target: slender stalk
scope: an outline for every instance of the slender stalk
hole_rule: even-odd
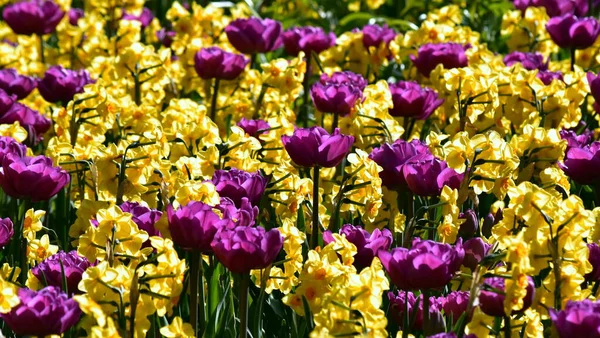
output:
[[[19,221],[21,226],[19,231],[17,235],[19,236],[19,249],[20,263],[21,273],[19,277],[19,282],[24,285],[28,275],[27,252],[28,242],[27,238],[23,235],[23,231],[25,226],[26,212],[30,208],[31,202],[27,199],[23,199],[23,208],[20,213],[20,217]]]
[[[200,253],[195,251],[190,253],[190,314],[190,322],[196,336],[198,332],[198,296],[199,278],[200,272],[199,265],[201,257]]]
[[[308,111],[310,83],[311,69],[311,55],[306,55],[306,70],[304,75],[303,84],[303,102],[300,116],[303,121],[305,129],[308,125]]]
[[[205,309],[206,301],[205,297],[204,278],[204,268],[201,253],[198,258],[198,262],[199,286],[199,310],[198,333],[197,337],[202,337],[204,332],[206,320],[206,313]]]
[[[39,36],[40,42],[40,54],[41,62],[44,66],[45,64],[45,53],[44,40],[42,35]]]
[[[240,279],[239,300],[239,317],[240,321],[239,332],[239,338],[247,338],[248,322],[248,297],[249,275],[247,274],[242,274]]]
[[[318,191],[319,183],[319,167],[315,166],[313,170],[313,192],[312,215],[312,220],[313,224],[312,225],[311,244],[311,248],[314,249],[318,246],[319,228],[319,189]]]
[[[256,65],[255,67],[256,62],[257,54],[252,54],[250,58],[250,68],[252,69],[256,69]]]
[[[511,336],[511,320],[509,315],[505,315],[504,318],[504,328],[503,326],[504,332],[504,338],[510,338]]]
[[[216,78],[214,83],[212,96],[211,109],[210,116],[211,120],[215,121],[217,103],[220,80],[221,79]]]
[[[576,54],[575,56],[576,49],[572,47],[570,51],[571,71],[574,71],[576,60]]]
[[[338,128],[338,121],[339,117],[338,114],[334,113],[333,114],[332,131],[332,133],[334,133],[336,128]]]
[[[423,302],[423,332],[425,336],[429,336],[431,333],[430,314],[429,310],[430,306],[429,297],[429,292],[427,289],[423,289],[425,290],[422,290]]]

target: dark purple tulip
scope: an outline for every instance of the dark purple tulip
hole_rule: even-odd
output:
[[[174,31],[167,30],[166,28],[161,28],[160,30],[156,32],[156,36],[162,45],[168,48],[172,45],[174,37],[176,36],[176,32]]]
[[[256,218],[259,214],[259,210],[258,206],[253,206],[246,197],[242,197],[239,209],[230,198],[224,197],[220,197],[220,203],[214,208],[219,210],[223,215],[223,219],[230,220],[222,227],[226,227],[231,230],[237,226],[245,226],[249,227],[254,226]]]
[[[0,165],[4,158],[9,154],[13,154],[18,157],[25,157],[27,153],[27,146],[17,141],[11,137],[5,136],[0,136]]]
[[[175,211],[172,205],[168,205],[166,209],[171,236],[174,243],[188,251],[198,251],[206,254],[213,252],[210,244],[219,228],[227,223],[229,219],[221,219],[211,206],[198,201],[193,201],[184,206],[181,206]]]
[[[477,232],[479,228],[479,221],[477,215],[474,210],[468,209],[459,214],[459,219],[464,219],[465,221],[460,226],[458,234],[460,237],[466,240],[467,239],[474,237]]]
[[[387,26],[387,24],[380,26],[376,24],[373,24],[364,26],[362,30],[363,36],[363,44],[365,48],[374,47],[379,47],[383,43],[387,45],[391,41],[396,37],[395,31]]]
[[[73,26],[78,26],[78,20],[84,17],[84,13],[83,9],[77,8],[71,8],[68,13],[69,23]]]
[[[354,142],[354,137],[346,135],[340,134],[339,129],[335,129],[334,133],[330,135],[326,130],[317,126],[309,128],[299,128],[295,130],[292,136],[284,135],[281,137],[284,147],[294,163],[303,167],[314,167],[316,166],[330,168],[337,166],[348,154]]]
[[[313,103],[318,110],[325,113],[331,113],[343,116],[349,115],[356,103],[362,96],[362,91],[353,85],[349,84],[322,84],[321,82],[317,82],[310,88],[310,93]]]
[[[3,18],[6,22],[16,34],[29,35],[42,35],[54,32],[57,26],[65,14],[57,3],[50,0],[32,0],[28,1],[22,1],[6,6],[3,11]]]
[[[582,147],[588,145],[593,141],[594,137],[594,133],[592,130],[586,129],[578,136],[575,131],[563,129],[559,132],[562,139],[567,141],[567,150],[573,147]]]
[[[512,0],[514,7],[522,11],[525,11],[528,7],[533,6],[533,0]]]
[[[17,96],[9,94],[4,91],[4,90],[0,89],[0,116],[4,115],[5,113],[9,111],[9,110],[17,100]]]
[[[452,291],[444,297],[438,297],[436,301],[444,311],[447,317],[452,317],[453,323],[456,323],[457,321],[463,313],[467,312],[468,305],[470,296],[469,292],[461,291]]]
[[[395,248],[390,252],[379,250],[378,256],[391,279],[394,284],[401,290],[430,289],[439,289],[446,285],[452,278],[454,274],[460,267],[464,258],[464,251],[462,247],[462,242],[460,239],[454,247],[447,244],[438,243],[433,241],[414,238],[411,249],[402,248],[402,247]]]
[[[579,184],[593,184],[600,181],[596,168],[600,168],[600,142],[596,141],[591,144],[581,147],[571,147],[566,153],[562,164],[559,163],[559,167],[572,179]]]
[[[551,38],[559,47],[564,48],[584,49],[593,45],[600,33],[600,25],[596,19],[592,17],[579,18],[572,14],[567,14],[565,15],[551,18],[547,23],[546,28]]]
[[[409,142],[400,139],[391,144],[386,143],[378,147],[373,149],[369,157],[384,169],[378,174],[382,180],[383,185],[392,190],[401,190],[407,188],[406,181],[403,174],[403,167],[409,159],[420,154],[431,154],[427,145],[416,138]]]
[[[0,170],[0,185],[6,194],[14,198],[24,199],[28,199],[34,202],[44,201],[48,200],[59,192],[70,180],[70,176],[66,171],[59,167],[54,167],[50,158],[41,155],[33,157],[21,157],[14,154],[7,154],[2,161],[2,170]]]
[[[376,256],[379,250],[389,250],[393,240],[391,232],[387,229],[380,230],[376,228],[371,234],[361,227],[348,224],[346,224],[339,230],[339,234],[345,235],[346,239],[357,247],[357,253],[354,257],[354,265],[358,271],[370,266],[374,257]],[[334,241],[331,231],[325,231],[323,234],[323,240],[325,245]]]
[[[245,133],[253,137],[258,138],[259,134],[263,134],[268,133],[268,129],[272,127],[265,121],[261,119],[256,119],[254,120],[250,119],[242,118],[237,124],[237,126],[243,129]]]
[[[86,70],[82,69],[77,71],[63,68],[62,66],[51,66],[46,72],[44,76],[38,85],[39,92],[46,101],[54,103],[60,102],[65,105],[73,99],[74,95],[83,92],[85,86],[95,82]]]
[[[504,302],[505,298],[504,294],[501,294],[494,290],[504,292],[505,288],[505,280],[501,277],[493,277],[485,279],[483,288],[479,296],[480,309],[486,314],[491,316],[500,317],[505,316],[504,307]],[[527,276],[528,282],[526,289],[527,293],[523,300],[523,308],[512,313],[513,314],[521,313],[530,307],[533,301],[535,294],[535,287],[533,279],[529,276]],[[487,289],[492,287],[493,289]]]
[[[491,248],[491,246],[483,241],[480,237],[476,237],[468,240],[464,242],[463,247],[465,254],[463,265],[475,272],[477,266],[489,252]]]
[[[554,309],[549,309],[550,316],[560,338],[583,337],[600,337],[600,302],[594,302],[588,299],[576,302],[569,300],[564,310],[558,311]]]
[[[589,71],[586,75],[587,80],[590,88],[590,92],[592,96],[593,96],[595,101],[599,101],[600,103],[600,76],[595,74]]]
[[[554,79],[558,80],[563,81],[563,74],[559,71],[555,72],[549,71],[539,71],[536,76],[541,80],[544,85],[550,85]]]
[[[222,229],[215,235],[211,245],[214,252],[219,261],[233,273],[242,273],[246,274],[255,269],[262,269],[267,267],[272,264],[282,248],[284,239],[278,229],[274,228],[268,231],[261,227],[251,227],[239,226],[234,229]]]
[[[567,14],[574,14],[577,16],[586,16],[588,12],[589,7],[588,0],[532,0],[534,6],[543,7],[546,9],[547,14],[551,17],[561,16]]]
[[[288,30],[283,33],[282,37],[284,48],[287,54],[295,56],[301,51],[310,56],[314,52],[318,54],[323,51],[335,45],[336,37],[334,33],[325,33],[322,28],[307,26],[305,27],[295,27]]]
[[[432,89],[425,87],[421,87],[417,82],[409,81],[400,81],[393,84],[389,84],[389,88],[392,95],[393,108],[389,109],[390,116],[399,117],[407,117],[419,120],[426,120],[437,108],[443,104],[444,100],[439,98],[438,94]]]
[[[245,54],[252,54],[269,52],[279,48],[282,44],[282,26],[280,22],[270,19],[261,19],[254,17],[246,19],[244,18],[237,19],[233,21],[224,29],[230,43],[239,51]]]
[[[549,59],[544,62],[544,57],[541,53],[535,52],[523,52],[515,51],[508,54],[504,57],[503,61],[505,65],[509,67],[519,62],[525,69],[530,70],[542,70],[544,71],[548,69],[548,65]]]
[[[16,70],[12,68],[9,68],[0,70],[0,89],[3,89],[6,93],[16,95],[19,100],[26,98],[37,85],[37,80],[31,77],[26,76],[18,74]]]
[[[195,69],[198,75],[203,79],[208,79],[233,80],[239,76],[250,61],[242,55],[226,52],[218,47],[210,47],[208,48],[204,48],[195,54]]]
[[[368,84],[367,80],[361,75],[350,71],[342,71],[340,72],[333,72],[330,76],[325,73],[320,76],[319,82],[325,85],[328,84],[339,84],[337,85],[345,84],[352,85],[360,89],[361,93],[365,89]]]
[[[212,178],[212,181],[215,186],[219,196],[229,198],[234,202],[237,207],[241,207],[242,198],[246,197],[252,205],[258,205],[264,193],[267,183],[267,179],[260,174],[260,172],[250,173],[233,168],[229,170],[216,170]]]
[[[400,328],[404,330],[409,330],[413,329],[418,330],[423,330],[423,295],[421,294],[417,297],[411,292],[397,291],[397,295],[392,292],[387,293],[390,305],[391,314]],[[431,318],[441,318],[441,304],[437,301],[436,297],[430,296],[429,301],[430,305],[429,312]],[[406,310],[408,310],[408,315],[410,319],[414,318],[414,322],[412,326],[408,328],[404,328],[406,316]]]
[[[72,327],[78,322],[81,315],[81,311],[77,302],[70,298],[57,287],[53,286],[48,286],[38,291],[34,291],[26,288],[19,289],[18,296],[21,302],[8,313],[4,314],[0,314],[0,316],[8,326],[15,334],[22,335],[42,337],[49,335],[60,335]]]
[[[119,206],[122,211],[132,214],[132,219],[139,229],[144,231],[148,233],[148,236],[157,236],[162,237],[162,235],[158,229],[156,229],[155,225],[160,219],[162,215],[162,212],[154,209],[149,208],[136,202],[125,202]],[[143,247],[150,247],[151,245],[149,238],[143,245]]]
[[[34,110],[18,102],[15,102],[6,113],[0,115],[0,124],[11,124],[18,121],[20,125],[27,129],[30,143],[37,143],[51,126],[51,120]]]
[[[74,249],[73,251],[67,253],[63,251],[61,251],[49,257],[33,268],[31,270],[32,274],[41,282],[49,286],[54,286],[58,288],[63,288],[63,270],[67,288],[69,294],[78,294],[83,293],[78,290],[78,284],[82,279],[82,275],[91,265],[87,259],[79,255]]]
[[[460,173],[456,172],[453,168],[447,167],[441,171],[441,172],[437,177],[437,183],[440,193],[444,186],[447,186],[453,189],[459,189],[461,185],[464,178],[465,173]]]
[[[4,248],[10,241],[12,238],[14,234],[14,227],[12,222],[9,217],[2,219],[0,217],[0,248]]]
[[[154,16],[152,12],[149,8],[145,7],[144,7],[140,15],[139,16],[129,13],[124,13],[122,19],[125,20],[136,21],[140,22],[142,29],[146,29],[147,25],[148,27],[154,18]]]
[[[600,281],[600,247],[595,243],[587,244],[589,252],[589,256],[588,261],[592,265],[593,269],[590,273],[586,274],[585,277],[586,281],[591,282],[595,282]]]
[[[421,46],[418,50],[418,56],[413,55],[409,56],[412,62],[421,74],[428,77],[433,69],[439,64],[443,65],[445,69],[459,68],[468,66],[468,60],[465,52],[466,48],[464,45],[456,43],[442,43],[434,44],[428,43]]]
[[[442,187],[439,186],[436,179],[447,166],[446,162],[437,158],[430,154],[421,154],[411,158],[404,163],[402,171],[406,184],[413,194],[420,196],[435,196],[440,194]]]

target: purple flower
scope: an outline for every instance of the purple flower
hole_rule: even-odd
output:
[[[430,154],[421,154],[411,158],[404,163],[402,171],[405,181],[408,187],[415,195],[422,196],[435,196],[440,194],[442,186],[441,188],[437,182],[437,177],[441,174],[442,170],[446,169],[447,165],[445,161],[441,160]]]
[[[198,201],[193,201],[184,206],[181,206],[175,211],[172,205],[168,205],[166,209],[171,236],[174,243],[188,251],[198,251],[204,253],[212,253],[212,249],[210,244],[219,228],[228,223],[228,219],[221,219],[211,206]]]
[[[281,137],[284,147],[294,163],[303,167],[314,167],[316,166],[330,168],[337,166],[348,154],[354,142],[354,137],[346,135],[340,134],[339,129],[335,129],[334,133],[330,135],[326,130],[317,126],[309,128],[299,128],[295,130],[292,136],[284,135]]]
[[[160,219],[162,215],[162,212],[154,209],[149,208],[136,202],[125,202],[119,206],[122,211],[132,214],[132,219],[136,224],[140,230],[147,232],[149,236],[157,236],[162,237],[162,235],[158,229],[156,229],[155,225]],[[151,246],[149,238],[143,245],[143,247],[147,247]]]
[[[9,217],[2,219],[0,217],[0,248],[4,248],[10,241],[12,238],[14,234],[14,227],[12,222]]]
[[[596,141],[591,144],[581,147],[571,147],[566,153],[562,164],[559,162],[559,167],[572,179],[579,184],[594,184],[600,180],[596,170],[600,165],[600,142]]]
[[[466,47],[464,45],[456,43],[443,43],[433,44],[429,43],[421,46],[418,50],[418,56],[413,55],[409,56],[412,62],[421,74],[428,77],[433,69],[439,64],[443,65],[445,69],[459,68],[468,66],[468,60],[465,51]]]
[[[0,88],[7,92],[5,93],[16,95],[19,100],[26,98],[37,85],[37,81],[34,78],[18,74],[16,70],[12,68],[8,68],[0,70]]]
[[[310,89],[310,93],[313,103],[318,110],[325,113],[331,113],[343,116],[349,115],[356,103],[362,96],[362,91],[358,88],[351,84],[336,84],[332,83],[324,84],[320,82],[316,82]]]
[[[0,165],[5,158],[9,154],[13,154],[18,157],[25,157],[27,152],[27,146],[24,145],[11,137],[5,136],[0,136]]]
[[[593,45],[600,33],[600,25],[596,19],[592,17],[579,18],[572,14],[565,14],[565,15],[551,18],[547,23],[546,28],[551,38],[559,47],[564,48],[584,49]]]
[[[270,19],[261,19],[254,17],[246,19],[243,18],[234,20],[224,29],[230,43],[239,51],[245,54],[252,54],[269,52],[279,48],[282,44],[282,26],[280,22]]]
[[[248,273],[254,269],[262,269],[268,267],[275,259],[281,250],[283,245],[284,238],[276,228],[266,231],[261,227],[251,227],[239,226],[234,229],[222,229],[215,235],[211,245],[214,252],[219,261],[233,273]]]
[[[141,28],[144,29],[148,26],[149,26],[152,21],[154,18],[154,16],[152,12],[149,8],[146,7],[145,6],[139,16],[129,13],[124,13],[122,17],[123,20],[137,21],[141,23]]]
[[[267,133],[269,128],[271,128],[269,124],[265,121],[261,119],[250,120],[243,117],[237,124],[237,126],[243,129],[245,133],[253,137],[258,138],[259,134],[263,134]]]
[[[73,26],[78,26],[78,20],[84,17],[84,13],[83,9],[77,8],[71,8],[68,13],[68,15],[69,23]]]
[[[425,87],[421,87],[417,82],[409,81],[400,81],[393,84],[389,84],[390,91],[392,95],[393,108],[389,109],[390,116],[399,117],[408,117],[420,120],[426,120],[437,108],[443,104],[444,100],[439,98],[438,94],[432,89]]]
[[[30,0],[19,2],[6,6],[3,11],[3,18],[6,22],[16,34],[29,35],[42,35],[54,32],[57,26],[65,14],[55,2],[50,0]]]
[[[391,144],[386,143],[378,147],[373,149],[369,157],[384,169],[378,174],[382,180],[383,185],[392,190],[401,190],[407,188],[406,181],[403,174],[403,167],[409,159],[420,154],[431,154],[427,145],[426,145],[416,138],[409,142],[400,139]]]
[[[444,297],[438,297],[436,301],[444,311],[447,317],[452,317],[453,324],[454,322],[455,324],[463,313],[467,312],[468,305],[470,296],[469,292],[461,291],[452,291]]]
[[[51,120],[34,110],[18,102],[15,102],[8,111],[0,115],[0,124],[11,124],[15,122],[19,122],[21,126],[27,129],[29,138],[31,143],[37,143],[51,126]]]
[[[536,76],[541,80],[544,85],[550,85],[554,79],[558,80],[563,81],[563,76],[561,72],[559,71],[554,72],[550,71],[539,71]]]
[[[387,46],[391,40],[392,41],[395,38],[396,34],[392,28],[388,28],[387,24],[380,26],[376,24],[371,24],[363,27],[362,31],[363,35],[363,39],[362,39],[364,47],[368,49],[370,47],[379,47],[383,43]]]
[[[522,11],[525,11],[528,7],[533,6],[533,0],[512,0],[514,7]]]
[[[532,0],[532,5],[545,8],[548,15],[551,17],[561,16],[567,14],[574,14],[578,16],[586,16],[589,8],[588,4],[588,0]]]
[[[560,338],[579,337],[596,337],[600,336],[600,302],[596,302],[587,299],[577,302],[569,300],[564,310],[558,311],[554,309],[549,309],[550,316]]]
[[[17,100],[17,98],[15,95],[7,94],[4,90],[0,89],[0,116],[4,115],[5,113],[9,111],[9,110]]]
[[[14,333],[21,335],[36,336],[41,337],[49,335],[60,335],[72,327],[78,322],[81,315],[81,311],[76,301],[70,298],[57,287],[53,286],[48,286],[38,291],[34,291],[26,288],[19,289],[18,296],[21,302],[9,312],[0,316]]]
[[[594,98],[594,100],[600,102],[600,76],[595,74],[589,71],[586,75],[587,80],[590,88],[590,92],[591,94]]]
[[[437,242],[415,238],[412,243],[412,248],[408,249],[400,247],[394,249],[390,252],[379,250],[378,255],[385,269],[388,273],[393,283],[401,290],[430,289],[439,289],[446,285],[452,278],[454,274],[461,266],[464,256],[464,251],[462,247],[462,241],[459,239],[455,247]]]
[[[360,89],[362,96],[362,92],[368,84],[367,80],[361,75],[350,71],[342,71],[340,72],[334,72],[330,76],[324,73],[320,76],[319,82],[325,85],[328,84],[345,84],[352,85]]]
[[[477,215],[474,210],[468,209],[463,212],[459,213],[459,219],[464,219],[465,221],[460,226],[458,234],[462,239],[468,239],[474,237],[477,232],[479,228],[479,221]]]
[[[503,61],[505,65],[509,67],[519,62],[525,69],[530,70],[542,70],[544,71],[548,69],[548,65],[549,59],[544,62],[544,56],[537,52],[527,53],[529,52],[523,52],[515,51],[508,54],[504,57]]]
[[[39,82],[38,87],[39,92],[46,101],[54,103],[61,102],[64,106],[73,99],[74,95],[83,92],[85,86],[95,82],[90,76],[88,72],[84,69],[77,71],[63,68],[62,66],[51,66],[46,72],[42,80]]]
[[[252,205],[258,205],[264,193],[267,183],[267,179],[260,174],[260,172],[250,173],[233,168],[229,170],[216,170],[212,178],[212,181],[215,186],[217,191],[221,197],[228,197],[234,202],[237,207],[241,206],[242,198],[246,197]]]
[[[78,255],[77,251],[74,250],[68,253],[61,251],[49,257],[33,268],[31,270],[32,273],[38,280],[46,285],[56,287],[60,289],[64,287],[63,282],[63,270],[67,288],[69,294],[80,293],[82,292],[78,290],[78,284],[82,279],[82,275],[87,268],[91,266],[90,262],[85,258]]]
[[[14,198],[24,199],[28,199],[34,202],[44,201],[48,200],[59,192],[70,180],[70,176],[66,171],[59,167],[54,167],[50,158],[43,156],[27,157],[23,157],[13,154],[7,154],[3,159],[0,174],[0,185],[6,194]]]
[[[295,56],[299,54],[300,50],[309,56],[314,52],[317,54],[335,45],[336,37],[334,33],[325,33],[322,28],[307,26],[305,27],[295,27],[288,30],[283,33],[282,37],[284,48],[287,54]]]
[[[581,135],[577,135],[575,131],[563,129],[559,132],[562,139],[567,141],[567,150],[573,147],[582,147],[588,145],[593,141],[594,135],[593,131],[589,130],[590,129],[585,129]]]
[[[379,250],[389,250],[393,240],[391,232],[387,229],[380,230],[376,228],[371,234],[361,227],[348,224],[346,224],[339,230],[339,234],[345,235],[346,239],[357,247],[357,253],[354,257],[354,265],[358,271],[370,266],[374,257],[376,256]],[[334,241],[331,231],[325,231],[323,234],[323,240],[325,245]]]
[[[479,299],[480,307],[483,312],[488,315],[497,317],[501,317],[505,315],[504,306],[505,295],[503,294],[505,290],[505,280],[501,277],[493,277],[485,279],[482,291],[480,292]],[[533,301],[535,293],[535,287],[533,279],[529,276],[527,276],[528,282],[526,289],[526,295],[523,300],[523,308],[512,313],[513,314],[521,313],[530,307]]]
[[[167,47],[171,47],[173,40],[176,35],[176,32],[174,31],[167,30],[166,28],[162,28],[156,32],[156,36],[157,38],[163,46]]]
[[[195,62],[195,69],[198,75],[203,79],[208,79],[233,80],[239,76],[250,61],[242,55],[226,52],[218,47],[210,47],[208,48],[204,48],[195,54],[194,60]]]
[[[585,277],[586,281],[591,282],[595,282],[600,281],[600,247],[595,243],[587,244],[589,252],[589,256],[588,261],[592,265],[593,269],[590,273],[586,274]]]
[[[223,213],[223,219],[230,220],[223,226],[232,229],[238,226],[243,226],[250,227],[254,226],[256,218],[259,214],[259,210],[258,206],[253,206],[249,201],[247,197],[242,197],[239,209],[230,198],[224,197],[220,197],[220,203],[215,208]]]
[[[463,266],[467,267],[474,272],[477,266],[489,252],[492,246],[486,243],[479,237],[475,237],[468,240],[464,242],[463,247],[465,254],[463,262]]]
[[[423,330],[423,293],[416,297],[412,292],[397,291],[397,295],[392,292],[387,293],[390,305],[391,314],[400,328],[404,330]],[[435,297],[431,296],[429,299],[429,313],[432,320],[429,324],[434,324],[439,323],[442,319],[441,313],[442,309],[439,303]],[[407,328],[404,327],[405,321],[407,317],[406,311],[408,310],[408,318],[413,319],[414,317],[414,322],[412,326]],[[430,331],[442,331],[444,327],[435,327]]]

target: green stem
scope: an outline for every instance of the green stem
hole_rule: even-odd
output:
[[[339,117],[338,114],[334,113],[333,115],[332,130],[332,135],[335,131],[335,130],[338,126],[338,121]]]
[[[505,315],[504,318],[504,338],[510,338],[511,336],[511,320],[509,315]]]
[[[210,117],[212,121],[215,121],[217,103],[220,80],[221,79],[216,78],[214,83],[212,97],[211,108]]]
[[[44,40],[42,35],[39,36],[40,42],[40,54],[41,62],[44,66],[45,64],[45,53]]]
[[[204,282],[204,268],[203,263],[202,256],[200,253],[198,261],[199,287],[199,316],[198,329],[198,333],[197,337],[202,337],[205,329],[206,317],[205,305],[206,305],[205,293]]]
[[[304,75],[303,84],[303,100],[300,117],[303,121],[305,129],[308,125],[308,118],[309,96],[310,85],[311,67],[311,55],[306,55],[306,70]]]
[[[431,335],[430,313],[429,312],[430,305],[429,298],[429,290],[425,289],[423,291],[422,289],[423,303],[423,332],[425,336],[427,336]]]
[[[25,222],[26,217],[25,216],[27,211],[30,207],[31,203],[29,199],[23,199],[22,210],[20,213],[20,217],[19,221],[20,225],[20,230],[17,235],[19,239],[19,251],[20,261],[21,273],[19,277],[19,282],[24,285],[28,275],[27,252],[28,241],[25,237],[23,233]]]
[[[198,295],[199,279],[200,271],[199,266],[201,254],[195,251],[190,253],[190,285],[189,283],[190,291],[190,322],[196,336],[198,332]]]
[[[312,215],[312,220],[313,224],[312,225],[311,244],[311,248],[314,249],[318,246],[319,228],[319,188],[318,190],[319,184],[319,167],[315,166],[313,170],[313,192]]]
[[[572,72],[573,71],[575,70],[576,56],[575,54],[576,50],[575,48],[571,48],[570,53],[570,58],[571,64],[570,68]]]
[[[248,296],[249,278],[249,274],[242,274],[240,279],[239,300],[239,317],[240,321],[239,332],[239,338],[247,338],[248,322]]]

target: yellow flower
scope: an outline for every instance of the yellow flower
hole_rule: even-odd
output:
[[[172,321],[170,325],[162,327],[159,332],[165,337],[170,338],[188,338],[195,337],[194,331],[192,327],[189,323],[184,323],[180,316],[176,316]]]
[[[15,284],[8,282],[2,278],[0,278],[0,313],[4,314],[10,312],[12,308],[19,304],[20,300],[17,293],[17,288]]]
[[[36,238],[36,233],[43,228],[42,219],[45,215],[47,211],[30,209],[26,211],[25,218],[23,222],[23,234],[30,242]]]

